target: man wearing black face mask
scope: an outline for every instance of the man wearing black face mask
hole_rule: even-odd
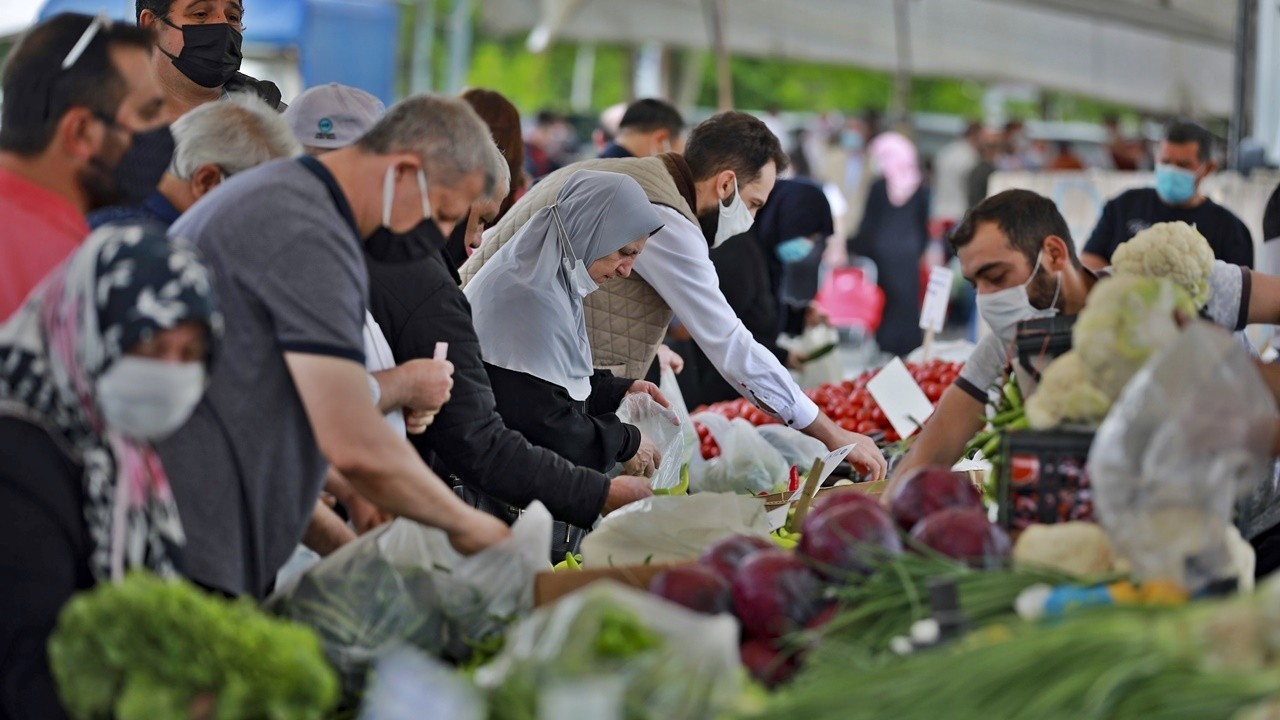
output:
[[[246,91],[256,93],[266,102],[281,111],[285,108],[279,88],[270,82],[257,80],[239,72],[242,59],[243,5],[241,0],[136,0],[137,25],[154,33],[158,51],[153,58],[154,68],[166,95],[166,107],[173,119],[202,104],[218,100],[231,92]]]
[[[143,30],[82,15],[61,14],[31,29],[9,56],[3,71],[3,110],[0,116],[0,275],[0,321],[6,319],[49,271],[73,252],[87,234],[85,213],[111,204],[138,201],[154,188],[171,159],[173,144],[163,117],[164,96],[149,68],[151,40]]]

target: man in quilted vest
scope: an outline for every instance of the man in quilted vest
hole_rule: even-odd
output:
[[[755,340],[726,301],[708,251],[751,227],[756,212],[770,196],[779,171],[786,169],[787,159],[774,135],[761,121],[745,113],[725,112],[708,119],[691,131],[684,154],[669,153],[651,158],[610,159],[583,161],[551,174],[535,185],[489,233],[481,247],[461,269],[464,285],[540,209],[554,203],[557,193],[575,171],[586,169],[625,173],[640,182],[665,225],[649,241],[636,261],[631,278],[616,278],[586,298],[587,324],[596,366],[628,378],[645,377],[672,318],[677,315],[696,343],[733,387],[761,408],[833,449],[853,444],[850,460],[877,480],[884,478],[886,463],[871,439],[839,428],[801,390],[775,356]]]

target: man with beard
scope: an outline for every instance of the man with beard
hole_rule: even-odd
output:
[[[62,13],[31,29],[9,56],[2,77],[4,103],[0,121],[0,242],[0,320],[7,319],[50,270],[71,254],[88,233],[85,214],[108,205],[139,202],[154,189],[172,157],[173,141],[163,116],[164,96],[149,67],[152,43],[146,31],[84,15]]]
[[[137,0],[135,7],[138,26],[152,32],[158,52],[153,57],[154,69],[165,94],[166,108],[175,119],[197,106],[218,100],[233,92],[253,92],[278,111],[285,110],[280,89],[271,82],[257,80],[241,73],[244,7],[241,0]]]
[[[1081,263],[1067,224],[1052,200],[1026,190],[1011,190],[992,196],[970,210],[950,238],[966,280],[976,289],[978,311],[993,332],[979,342],[953,385],[946,389],[935,412],[914,442],[911,451],[895,470],[894,484],[917,468],[930,465],[950,465],[959,460],[965,445],[983,427],[989,391],[1001,384],[1006,374],[1019,321],[1079,313],[1100,276]],[[1280,279],[1216,260],[1209,278],[1212,294],[1203,314],[1211,321],[1234,332],[1250,323],[1280,323]]]
[[[830,449],[854,445],[848,459],[878,481],[885,475],[886,462],[870,438],[841,429],[806,396],[776,356],[755,340],[723,296],[709,250],[748,230],[773,189],[779,171],[786,169],[787,159],[773,133],[760,120],[741,112],[725,112],[708,119],[691,131],[684,154],[669,153],[655,157],[587,161],[570,166],[540,181],[486,237],[485,242],[461,270],[464,284],[541,208],[554,203],[561,187],[576,170],[597,170],[627,174],[641,184],[665,226],[651,237],[635,263],[633,278],[618,278],[586,297],[586,318],[595,364],[619,377],[645,377],[673,315],[678,317],[711,362],[737,392],[789,425],[823,442]]]

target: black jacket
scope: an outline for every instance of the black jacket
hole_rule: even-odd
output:
[[[0,506],[6,515],[0,530],[0,720],[35,718],[54,720],[67,717],[57,699],[55,684],[48,662],[46,646],[60,611],[73,594],[93,586],[88,564],[91,549],[83,509],[82,468],[74,464],[45,430],[22,420],[0,417]]]
[[[636,427],[622,422],[614,414],[634,381],[615,377],[607,371],[596,371],[591,380],[591,395],[584,401],[575,401],[565,388],[525,373],[506,369],[485,363],[499,413],[510,427],[518,431],[533,444],[550,449],[576,464],[601,471],[632,458],[640,447],[641,433]]]
[[[396,237],[376,235],[364,244],[370,276],[370,311],[384,333],[397,363],[432,357],[436,342],[448,342],[448,358],[455,366],[452,397],[424,434],[409,437],[416,449],[442,476],[455,475],[464,485],[522,509],[535,499],[541,501],[557,519],[582,527],[591,527],[605,503],[610,481],[600,472],[575,466],[552,451],[531,445],[520,433],[507,427],[498,412],[483,362],[468,301],[456,282],[456,269],[448,264],[442,251],[443,240],[432,223],[423,223],[412,235]]]

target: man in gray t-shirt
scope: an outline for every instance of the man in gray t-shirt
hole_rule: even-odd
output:
[[[1079,314],[1099,276],[1080,265],[1067,225],[1051,200],[1026,190],[1012,190],[990,197],[971,210],[951,236],[967,280],[974,284],[980,298],[1022,287],[1031,311],[1053,307],[1063,315]],[[965,445],[984,425],[988,391],[1006,375],[1014,325],[988,336],[978,344],[953,386],[945,391],[935,412],[912,445],[911,451],[895,470],[894,483],[913,469],[929,465],[950,465],[959,460]],[[1217,261],[1209,278],[1213,295],[1205,311],[1210,320],[1230,330],[1239,330],[1252,322],[1280,323],[1280,278],[1259,275],[1241,267]]]
[[[299,542],[314,511],[329,460],[365,497],[385,511],[445,530],[461,552],[480,550],[509,535],[503,523],[464,504],[423,464],[414,450],[382,421],[371,396],[363,364],[362,335],[367,278],[360,243],[382,225],[402,234],[423,221],[425,212],[445,221],[463,217],[483,190],[488,130],[467,104],[450,99],[418,96],[396,106],[356,145],[319,159],[281,160],[235,177],[180,219],[170,232],[195,242],[210,265],[226,324],[225,341],[207,393],[189,424],[159,446],[187,532],[186,573],[199,584],[234,594],[265,595],[275,574]]]

